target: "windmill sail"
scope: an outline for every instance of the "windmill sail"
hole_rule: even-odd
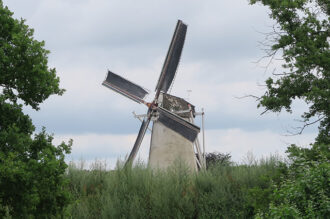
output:
[[[187,25],[185,24],[180,20],[179,19],[171,42],[165,61],[156,87],[156,97],[157,99],[160,91],[165,92],[166,94],[171,85],[175,75],[180,59],[184,44],[187,29]]]
[[[134,159],[139,149],[146,132],[147,129],[150,122],[151,116],[150,118],[149,113],[148,111],[148,115],[147,119],[143,120],[143,121],[141,125],[137,138],[134,145],[126,162],[126,164],[133,162]]]
[[[191,123],[161,107],[158,107],[157,110],[159,112],[159,116],[158,121],[160,122],[167,127],[171,129],[190,141],[193,142],[195,141],[197,136],[200,131],[199,127]]]
[[[121,94],[131,99],[136,102],[140,103],[143,102],[143,99],[148,93],[145,89],[140,86],[137,85],[114,73],[110,71],[109,70],[106,78],[103,82],[102,85],[103,85],[115,91],[116,92]]]

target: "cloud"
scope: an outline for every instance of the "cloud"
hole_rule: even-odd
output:
[[[306,148],[315,136],[315,133],[311,133],[298,136],[283,136],[278,133],[267,130],[261,131],[247,131],[240,129],[219,129],[215,130],[206,130],[206,153],[213,152],[230,153],[232,156],[232,160],[236,162],[242,162],[244,158],[251,151],[257,159],[270,156],[270,154],[276,154],[285,157],[286,148],[291,144],[296,144]],[[120,134],[116,135],[112,134],[86,134],[82,135],[55,135],[54,143],[58,144],[62,141],[68,141],[71,137],[74,141],[71,155],[66,159],[69,161],[74,161],[85,160],[88,164],[92,163],[96,160],[106,161],[109,168],[115,167],[117,160],[124,161],[131,150],[136,138],[137,134],[125,135]],[[136,159],[147,163],[148,161],[150,138],[149,130],[143,141]],[[200,140],[202,140],[200,135]]]
[[[42,0],[29,1],[11,0],[4,0],[4,4],[14,11],[17,18],[22,17],[27,19],[27,24],[35,29],[35,38],[46,41],[46,48],[50,50],[49,65],[56,68],[61,81],[61,86],[67,90],[63,97],[52,96],[41,105],[41,111],[35,112],[26,106],[25,112],[30,114],[38,129],[45,125],[48,131],[59,135],[59,139],[72,137],[75,141],[73,157],[82,156],[92,161],[95,157],[114,160],[119,156],[123,157],[128,153],[141,123],[132,117],[131,112],[144,113],[147,109],[100,85],[109,69],[150,90],[149,100],[153,99],[153,92],[164,61],[177,19],[181,19],[188,24],[188,31],[181,60],[172,89],[171,94],[186,98],[188,90],[192,90],[188,100],[198,108],[204,107],[206,114],[206,123],[209,148],[223,147],[227,149],[232,148],[233,157],[239,157],[245,149],[251,147],[257,153],[271,152],[273,147],[264,147],[269,144],[281,150],[285,147],[278,133],[285,134],[286,130],[301,125],[291,122],[307,109],[305,105],[298,101],[294,106],[294,114],[267,114],[260,117],[262,110],[256,108],[257,103],[252,99],[239,99],[235,98],[249,94],[262,95],[265,91],[264,87],[260,86],[271,73],[260,66],[266,63],[252,63],[263,56],[263,51],[258,48],[258,43],[264,36],[259,32],[269,32],[273,23],[268,17],[267,8],[260,6],[250,6],[246,0],[203,1],[193,0],[172,1],[162,0],[158,1],[146,0],[137,1],[99,0]],[[281,63],[275,62],[269,70],[276,68],[281,71]],[[307,136],[316,132],[315,127],[308,130]],[[147,153],[143,152],[141,156],[145,158]],[[200,124],[198,117],[195,123]]]
[[[97,133],[131,134],[138,130],[139,123],[132,115],[132,111],[139,113],[145,113],[146,107],[140,103],[140,105],[102,86],[101,83],[105,75],[105,71],[100,70],[96,71],[92,66],[84,68],[74,67],[62,69],[69,74],[64,74],[62,78],[62,86],[69,89],[62,97],[54,96],[45,101],[41,106],[41,110],[35,113],[32,109],[26,110],[32,117],[37,127],[46,126],[49,131],[60,134]],[[241,99],[237,98],[248,94],[260,95],[264,92],[263,88],[258,87],[255,82],[243,76],[241,80],[235,76],[227,76],[221,72],[218,74],[210,74],[210,77],[203,77],[201,73],[207,74],[207,63],[200,63],[182,64],[180,70],[177,74],[172,88],[171,93],[180,97],[187,98],[187,90],[192,90],[189,100],[199,110],[203,107],[206,112],[206,124],[208,128],[217,129],[222,128],[239,128],[251,130],[261,130],[268,129],[285,131],[291,127],[288,126],[297,127],[302,124],[291,122],[296,118],[307,108],[302,103],[294,105],[295,113],[298,109],[298,112],[292,115],[286,113],[276,116],[274,114],[260,115],[263,109],[256,109],[257,102],[252,98]],[[158,79],[158,75],[152,69],[156,70],[157,62],[150,69],[146,68],[123,68],[122,75],[130,80],[135,82],[149,89],[151,93],[148,98],[150,102],[154,96],[153,89],[155,83]],[[150,77],[143,77],[143,75],[150,75]],[[61,73],[61,68],[57,70]]]
[[[259,158],[268,156],[271,154],[278,154],[281,156],[285,156],[285,152],[287,147],[291,144],[296,144],[303,147],[307,147],[311,141],[315,138],[315,133],[311,133],[298,136],[284,136],[278,133],[269,130],[259,131],[247,131],[240,129],[228,129],[224,130],[209,130],[206,132],[207,136],[206,143],[207,147],[207,151],[211,152],[216,151],[224,153],[230,153],[234,161],[239,162],[246,156],[248,152],[252,152],[258,160]]]
[[[136,138],[136,134],[127,135],[119,134],[86,134],[82,135],[54,135],[54,143],[57,145],[63,141],[68,142],[69,139],[73,139],[72,153],[65,159],[69,162],[74,160],[74,162],[85,161],[88,166],[97,160],[106,162],[108,168],[114,168],[118,160],[124,162],[131,151],[131,150]],[[144,138],[143,142],[137,155],[135,162],[140,159],[145,162],[147,162],[149,151],[150,134],[148,132]]]

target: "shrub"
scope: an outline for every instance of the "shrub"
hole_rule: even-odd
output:
[[[258,217],[273,218],[324,218],[330,215],[330,165],[329,161],[330,154],[328,145],[322,145],[314,144],[311,149],[305,148],[300,148],[294,145],[288,148],[289,157],[291,161],[286,178],[275,188],[273,197],[269,209],[263,212],[259,213]]]

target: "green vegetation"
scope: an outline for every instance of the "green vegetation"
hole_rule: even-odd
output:
[[[275,187],[269,207],[264,209],[257,217],[266,218],[327,218],[330,214],[330,150],[328,145],[320,145],[316,144],[310,149],[300,148],[293,145],[288,148],[289,156],[291,163],[288,167],[287,173],[278,186]]]
[[[38,105],[53,94],[61,95],[64,90],[59,88],[59,79],[56,75],[55,69],[49,69],[47,65],[47,56],[49,52],[43,48],[45,42],[39,42],[33,39],[33,30],[24,24],[24,20],[17,20],[12,17],[13,13],[3,6],[2,0],[0,0],[0,218],[4,215],[10,215],[14,218],[28,218],[32,217],[43,218],[62,215],[64,207],[69,203],[69,194],[66,189],[67,180],[64,175],[67,166],[64,160],[65,154],[70,152],[70,144],[63,143],[56,147],[52,143],[53,137],[47,134],[44,130],[32,136],[35,129],[30,118],[22,112],[22,102],[36,110],[40,109]]]
[[[291,113],[292,100],[301,99],[307,104],[308,110],[301,115],[303,125],[297,134],[301,134],[307,125],[319,124],[319,133],[311,148],[302,149],[292,144],[288,149],[288,153],[291,163],[288,167],[288,174],[274,190],[272,199],[266,211],[260,211],[257,217],[266,218],[325,218],[330,216],[330,148],[330,46],[329,42],[330,30],[330,7],[329,0],[250,0],[251,4],[260,3],[270,8],[270,17],[276,21],[274,32],[267,34],[268,43],[272,46],[266,49],[268,58],[273,59],[276,53],[280,53],[284,62],[283,66],[284,72],[274,74],[266,80],[267,89],[264,95],[258,98],[258,107],[263,107],[268,111],[279,112],[283,109]]]
[[[328,0],[249,0],[253,4],[259,2],[269,7],[271,11],[270,17],[277,21],[278,26],[273,36],[269,56],[282,51],[286,71],[267,80],[267,91],[259,100],[259,107],[265,107],[266,111],[280,112],[283,108],[291,113],[291,103],[296,98],[304,100],[310,108],[302,115],[304,126],[319,122],[319,134],[311,148],[300,148],[292,144],[287,151],[289,160],[285,163],[274,157],[245,165],[238,165],[230,161],[230,154],[213,154],[207,155],[208,169],[197,174],[189,172],[182,164],[166,171],[153,171],[141,165],[133,168],[118,167],[112,171],[106,171],[101,164],[96,164],[92,170],[87,171],[72,165],[68,167],[64,161],[65,155],[70,152],[71,142],[56,146],[52,144],[53,137],[47,134],[45,130],[33,135],[35,128],[30,118],[22,112],[22,102],[38,111],[40,104],[52,94],[60,95],[65,91],[59,87],[59,79],[56,75],[56,70],[48,67],[48,51],[44,49],[44,42],[36,41],[33,37],[33,31],[21,20],[14,19],[11,12],[0,1],[0,218],[236,218],[327,218],[330,214],[330,84],[329,22],[330,8]]]
[[[259,98],[259,103],[258,107],[263,107],[268,111],[279,112],[283,109],[289,112],[292,111],[291,107],[293,99],[301,99],[307,104],[308,110],[302,114],[302,122],[304,123],[299,133],[303,131],[305,127],[319,122],[319,134],[316,140],[316,144],[330,144],[330,46],[329,42],[330,30],[330,5],[329,0],[250,0],[250,4],[261,3],[270,8],[270,17],[275,20],[277,24],[274,28],[274,32],[268,34],[267,37],[270,48],[265,48],[267,52],[267,56],[271,59],[279,52],[284,60],[284,72],[277,73],[266,80],[267,89],[264,95]]]
[[[202,171],[197,174],[191,173],[186,167],[178,165],[167,171],[153,171],[141,165],[131,168],[118,167],[111,171],[106,171],[102,163],[95,163],[93,168],[89,171],[78,168],[72,163],[69,168],[68,175],[73,201],[66,212],[74,218],[208,218],[326,218],[330,213],[330,154],[329,147],[322,146],[309,149],[290,146],[287,151],[289,160],[285,162],[275,156],[258,161],[250,161],[249,165],[235,164],[229,160],[223,165],[223,158],[229,155],[216,153],[220,159],[212,163],[206,171]]]
[[[184,167],[179,165],[167,171],[152,171],[142,165],[132,168],[118,168],[112,171],[105,171],[100,164],[88,171],[77,168],[73,165],[69,166],[68,176],[70,180],[70,189],[74,200],[68,210],[73,218],[198,218],[251,218],[260,210],[266,210],[272,196],[273,183],[278,183],[281,179],[282,173],[286,172],[286,166],[276,158],[273,157],[251,165],[227,165],[215,164],[206,171],[194,175]]]

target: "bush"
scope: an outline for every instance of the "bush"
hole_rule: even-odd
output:
[[[230,165],[232,163],[230,159],[231,159],[231,155],[228,153],[224,153],[214,152],[212,153],[207,153],[205,157],[206,161],[206,166],[207,168],[212,166],[215,165]]]
[[[273,218],[327,218],[330,214],[330,160],[329,145],[322,145],[314,144],[311,149],[304,148],[300,148],[294,145],[288,148],[289,157],[292,162],[288,169],[288,173],[281,183],[275,188],[273,198],[269,207],[266,211],[259,213],[258,217]]]

